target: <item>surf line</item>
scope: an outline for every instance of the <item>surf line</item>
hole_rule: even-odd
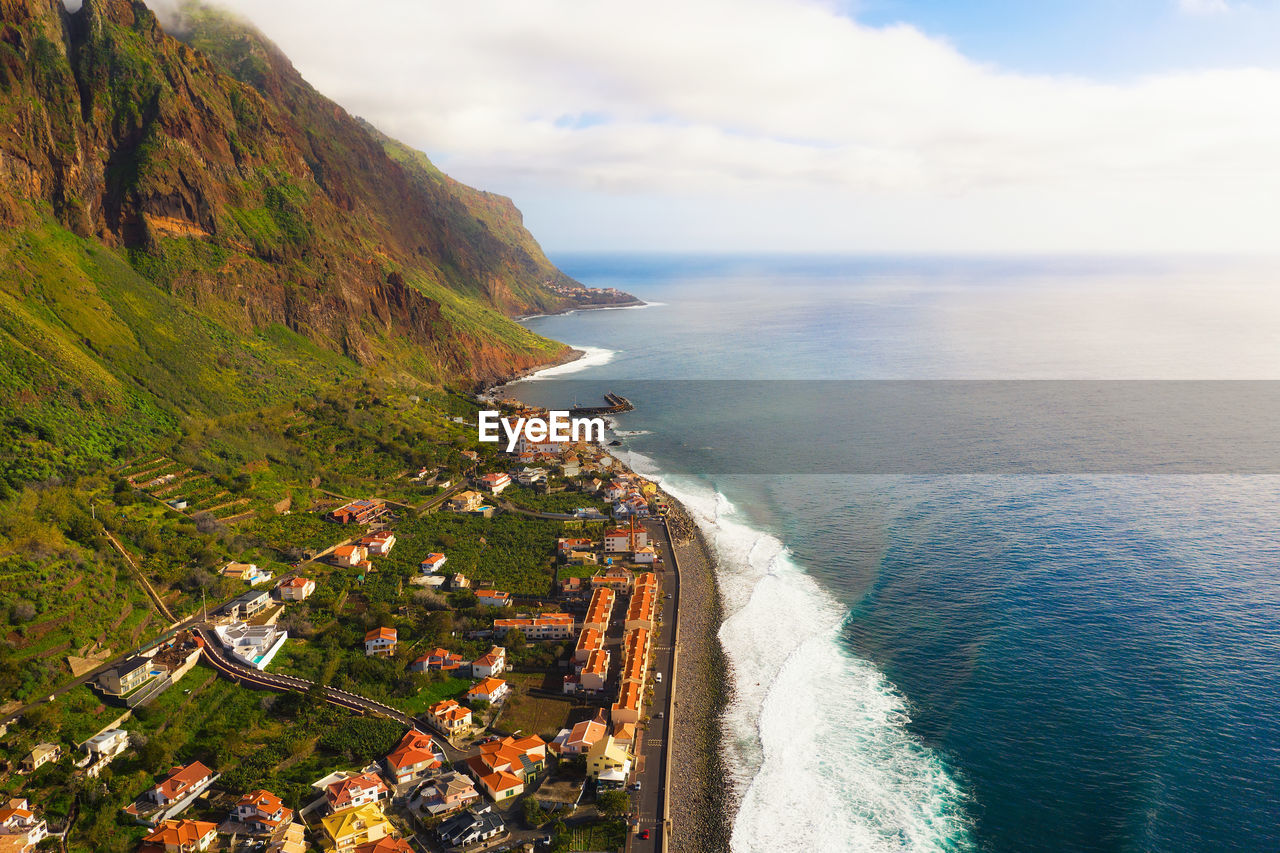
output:
[[[501,416],[498,410],[481,410],[478,419],[478,441],[497,444],[501,439],[499,428],[507,437],[506,452],[513,453],[522,441],[527,445],[558,444],[604,441],[605,423],[602,417],[570,417],[568,410],[554,410],[549,412],[547,418],[535,417],[524,417],[510,418]]]

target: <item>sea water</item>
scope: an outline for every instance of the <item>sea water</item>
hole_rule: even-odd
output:
[[[720,633],[731,667],[733,694],[723,722],[735,851],[1171,851],[1280,850],[1280,477],[1238,474],[1186,475],[798,475],[787,471],[789,436],[766,399],[717,401],[713,411],[677,395],[617,418],[618,454],[662,483],[696,515],[716,552],[727,617]],[[528,327],[590,353],[521,388],[521,398],[566,406],[588,380],[625,396],[637,380],[976,379],[1272,379],[1280,367],[1280,300],[1275,266],[1224,260],[1024,258],[950,259],[577,256],[558,259],[568,273],[591,285],[620,287],[656,304],[644,310],[533,318]],[[756,422],[778,432],[750,475],[715,470],[729,435]],[[832,423],[823,440],[854,452],[861,436]]]

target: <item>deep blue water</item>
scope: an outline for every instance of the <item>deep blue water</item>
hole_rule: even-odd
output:
[[[637,466],[657,472],[701,517],[719,553],[728,618],[721,635],[733,666],[737,697],[725,720],[725,748],[736,796],[734,850],[1261,851],[1280,848],[1280,478],[1260,476],[825,476],[672,474],[665,462],[729,434],[723,424],[751,423],[756,399],[736,410],[637,411],[619,419],[619,433]],[[626,380],[701,378],[1080,378],[1275,378],[1280,369],[1280,299],[1266,266],[1214,261],[1036,259],[668,258],[584,256],[557,258],[563,269],[588,284],[620,286],[656,304],[652,307],[531,319],[529,327],[570,344],[613,350],[612,359],[571,375],[626,394]],[[520,395],[539,402],[566,403],[553,378],[520,385]],[[778,471],[785,470],[786,435],[777,436]],[[859,435],[841,437],[852,453]]]

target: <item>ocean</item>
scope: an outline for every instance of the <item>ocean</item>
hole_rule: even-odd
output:
[[[691,257],[584,255],[555,258],[564,270],[588,285],[622,287],[651,303],[646,307],[531,318],[528,327],[584,350],[587,357],[520,384],[520,398],[559,407],[610,390],[634,398],[637,409],[616,419],[619,456],[658,480],[695,513],[717,554],[727,617],[720,634],[732,669],[733,697],[723,723],[725,759],[733,795],[733,851],[1259,851],[1280,849],[1280,479],[1248,471],[1096,473],[1090,461],[1050,473],[884,470],[790,470],[800,440],[818,441],[833,457],[867,455],[867,436],[854,419],[814,417],[785,394],[715,384],[723,380],[762,380],[759,390],[809,380],[857,382],[924,380],[1271,380],[1280,366],[1280,300],[1275,265],[1222,259],[1055,258]]]

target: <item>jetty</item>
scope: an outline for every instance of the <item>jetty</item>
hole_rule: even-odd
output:
[[[625,397],[609,392],[604,395],[604,399],[607,405],[599,407],[580,407],[576,406],[570,409],[570,415],[574,417],[591,417],[623,413],[634,410],[633,404]]]

